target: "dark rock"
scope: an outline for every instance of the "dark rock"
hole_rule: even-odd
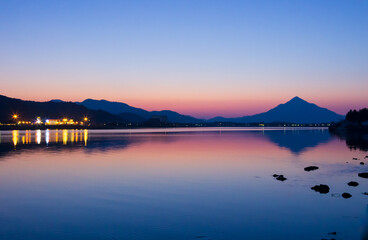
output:
[[[283,181],[287,180],[287,178],[286,178],[282,175],[278,175],[280,176],[276,177],[276,180]]]
[[[315,166],[308,166],[310,167],[305,167],[304,170],[310,172],[308,171],[313,171],[319,169],[319,167]]]
[[[368,173],[366,172],[362,173],[359,173],[358,176],[364,178],[368,178]]]
[[[364,165],[364,162],[360,162],[360,165]]]
[[[364,192],[363,195],[368,195],[368,192]]]
[[[337,235],[337,232],[331,232],[329,233],[327,234],[329,235]]]
[[[328,193],[330,189],[328,185],[320,184],[321,185],[316,185],[313,187],[311,187],[311,189],[322,194],[324,194]]]
[[[275,178],[279,176],[280,175],[274,174],[273,173],[273,177],[275,177]]]
[[[358,160],[358,158],[351,158],[354,160]]]
[[[341,196],[346,199],[350,198],[353,196],[351,194],[347,193],[343,193]]]
[[[347,185],[355,187],[359,185],[360,184],[354,181],[349,181],[351,182],[347,183]]]

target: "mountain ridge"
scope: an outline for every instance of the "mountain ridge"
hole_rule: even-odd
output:
[[[247,123],[258,122],[263,122],[267,123],[276,122],[303,123],[327,123],[341,120],[345,117],[325,108],[320,107],[314,103],[310,103],[300,97],[296,96],[287,102],[280,104],[273,108],[265,112],[243,117],[231,118],[217,117],[207,120],[210,122],[216,122],[220,121],[225,122]]]
[[[273,108],[265,112],[253,115],[233,118],[226,118],[221,116],[206,120],[196,118],[188,115],[184,115],[170,110],[150,111],[140,108],[134,107],[122,102],[109,101],[104,99],[96,100],[89,98],[81,102],[67,102],[57,99],[46,102],[26,101],[0,95],[0,110],[1,112],[0,121],[4,121],[9,120],[9,115],[17,111],[23,112],[26,116],[34,118],[37,115],[52,118],[58,118],[69,115],[74,118],[82,114],[94,117],[96,122],[122,122],[141,123],[158,116],[167,116],[168,122],[185,124],[190,123],[194,124],[199,123],[227,122],[238,123],[327,123],[339,121],[345,117],[325,108],[320,107],[297,96],[285,103],[280,104]]]
[[[99,100],[91,99],[90,98],[76,104],[80,104],[90,109],[97,110],[103,110],[113,114],[118,115],[123,117],[127,114],[135,114],[135,118],[139,116],[144,118],[140,120],[147,120],[152,117],[158,115],[164,115],[168,117],[168,122],[187,123],[198,123],[204,121],[188,115],[184,115],[174,111],[170,110],[153,111],[149,111],[139,108],[134,107],[122,102],[110,101],[103,99]]]
[[[33,120],[39,117],[55,119],[67,118],[71,118],[77,121],[81,121],[85,117],[90,118],[92,123],[101,124],[99,123],[114,122],[125,122],[125,120],[117,116],[101,110],[96,111],[92,110],[80,105],[78,105],[72,102],[54,102],[56,101],[41,102],[17,99],[18,98],[11,98],[6,96],[0,95],[0,122],[8,122],[12,120],[12,115],[15,114],[20,115],[21,118],[29,120]]]

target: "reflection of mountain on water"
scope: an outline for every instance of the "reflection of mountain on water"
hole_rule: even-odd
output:
[[[134,138],[112,139],[108,139],[104,139],[88,141],[88,144],[86,145],[82,142],[69,143],[65,144],[59,143],[49,143],[48,145],[42,144],[33,143],[29,144],[23,144],[25,145],[20,144],[15,147],[13,143],[7,142],[9,143],[0,143],[0,157],[1,157],[7,154],[12,153],[16,154],[21,152],[25,150],[42,150],[55,152],[62,151],[72,151],[82,149],[87,152],[96,151],[106,151],[116,149],[122,149],[126,148],[132,144],[138,144],[144,140],[140,138]]]
[[[161,136],[158,135],[154,137],[150,136],[124,136],[118,135],[114,137],[108,136],[110,137],[90,138],[92,139],[88,141],[88,144],[84,147],[87,152],[94,151],[107,151],[115,149],[121,149],[144,143],[145,142],[154,140],[155,141],[164,142],[168,142],[175,141],[175,139],[173,138],[167,138],[169,137],[163,135]]]
[[[349,148],[354,150],[358,149],[362,151],[368,151],[368,132],[364,131],[354,130],[345,130],[343,131],[336,131],[330,132],[335,136],[336,136],[342,140],[344,140]]]
[[[97,151],[107,151],[117,149],[123,149],[149,141],[162,142],[171,142],[180,140],[185,136],[203,135],[211,138],[211,135],[221,135],[236,141],[241,139],[245,143],[253,141],[254,137],[260,138],[273,143],[282,148],[286,148],[295,154],[299,154],[308,149],[318,146],[319,144],[327,142],[332,138],[327,130],[316,129],[312,130],[282,130],[284,129],[262,131],[260,128],[252,131],[200,131],[184,132],[180,133],[176,132],[164,133],[166,132],[143,134],[130,134],[98,132],[73,132],[62,131],[56,132],[22,132],[14,132],[3,137],[0,146],[0,158],[5,155],[10,154],[16,154],[25,150],[28,151],[32,150],[39,151],[51,151],[55,152],[62,151],[72,151],[81,149],[87,153],[91,153]]]
[[[319,130],[297,130],[281,131],[277,130],[273,131],[264,131],[264,136],[266,136],[270,141],[274,143],[280,147],[289,149],[293,154],[299,154],[310,148],[314,148],[320,144],[329,142],[331,140],[331,136],[327,130],[323,130],[317,129]]]
[[[117,141],[111,140],[106,141],[94,142],[89,142],[87,146],[84,145],[84,143],[78,143],[68,144],[64,145],[60,143],[51,143],[46,146],[42,144],[33,143],[25,145],[19,145],[15,147],[12,143],[4,143],[0,144],[0,157],[4,156],[8,154],[16,154],[26,150],[27,151],[34,151],[36,150],[58,152],[61,151],[72,151],[80,149],[83,149],[88,152],[94,150],[106,151],[111,149],[116,148],[122,149],[127,147],[133,142],[125,140]]]
[[[43,142],[38,143],[34,141],[29,143],[23,144],[18,141],[16,144],[8,139],[4,142],[0,142],[0,158],[9,154],[18,154],[24,151],[48,151],[52,152],[69,151],[82,150],[88,153],[97,152],[95,151],[103,152],[112,150],[117,149],[125,149],[131,146],[141,144],[145,142],[150,141],[170,142],[175,141],[175,138],[170,138],[164,135],[146,136],[140,135],[130,136],[125,134],[121,135],[117,134],[94,135],[92,134],[87,140],[81,139],[78,141],[71,142],[69,138],[67,142],[60,141],[56,142],[54,141],[47,144]]]

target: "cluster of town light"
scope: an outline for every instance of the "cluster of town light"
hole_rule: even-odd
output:
[[[35,121],[34,122],[30,121],[20,121],[19,119],[19,115],[15,114],[11,117],[19,124],[34,124],[41,125],[39,124],[52,125],[83,125],[90,120],[86,117],[83,118],[83,121],[77,122],[79,121],[75,121],[72,119],[65,118],[61,119],[47,119],[46,118],[45,123],[42,121],[41,117],[37,117]]]
[[[82,121],[80,122],[75,122],[73,119],[69,119],[66,118],[62,119],[47,119],[45,123],[47,125],[76,125],[80,124],[78,125],[82,125],[85,123]],[[83,121],[87,121],[89,120],[86,118],[83,119],[87,119]]]

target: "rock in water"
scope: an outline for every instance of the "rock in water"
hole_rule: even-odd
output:
[[[366,172],[362,173],[359,173],[358,176],[364,178],[368,178],[368,173]]]
[[[351,194],[347,193],[343,193],[341,196],[346,199],[349,198],[353,197],[352,196]]]
[[[276,180],[283,181],[287,180],[287,178],[286,178],[282,175],[280,175],[276,177]]]
[[[354,181],[349,181],[351,182],[347,183],[347,185],[355,187],[359,185],[360,184]]]
[[[315,166],[308,166],[310,167],[306,167],[305,166],[304,171],[310,172],[308,171],[313,171],[319,169],[319,167]]]
[[[364,165],[364,162],[360,162],[360,165]]]
[[[316,185],[313,187],[311,187],[311,189],[322,194],[324,194],[328,193],[330,189],[328,185],[320,184],[321,185]]]

